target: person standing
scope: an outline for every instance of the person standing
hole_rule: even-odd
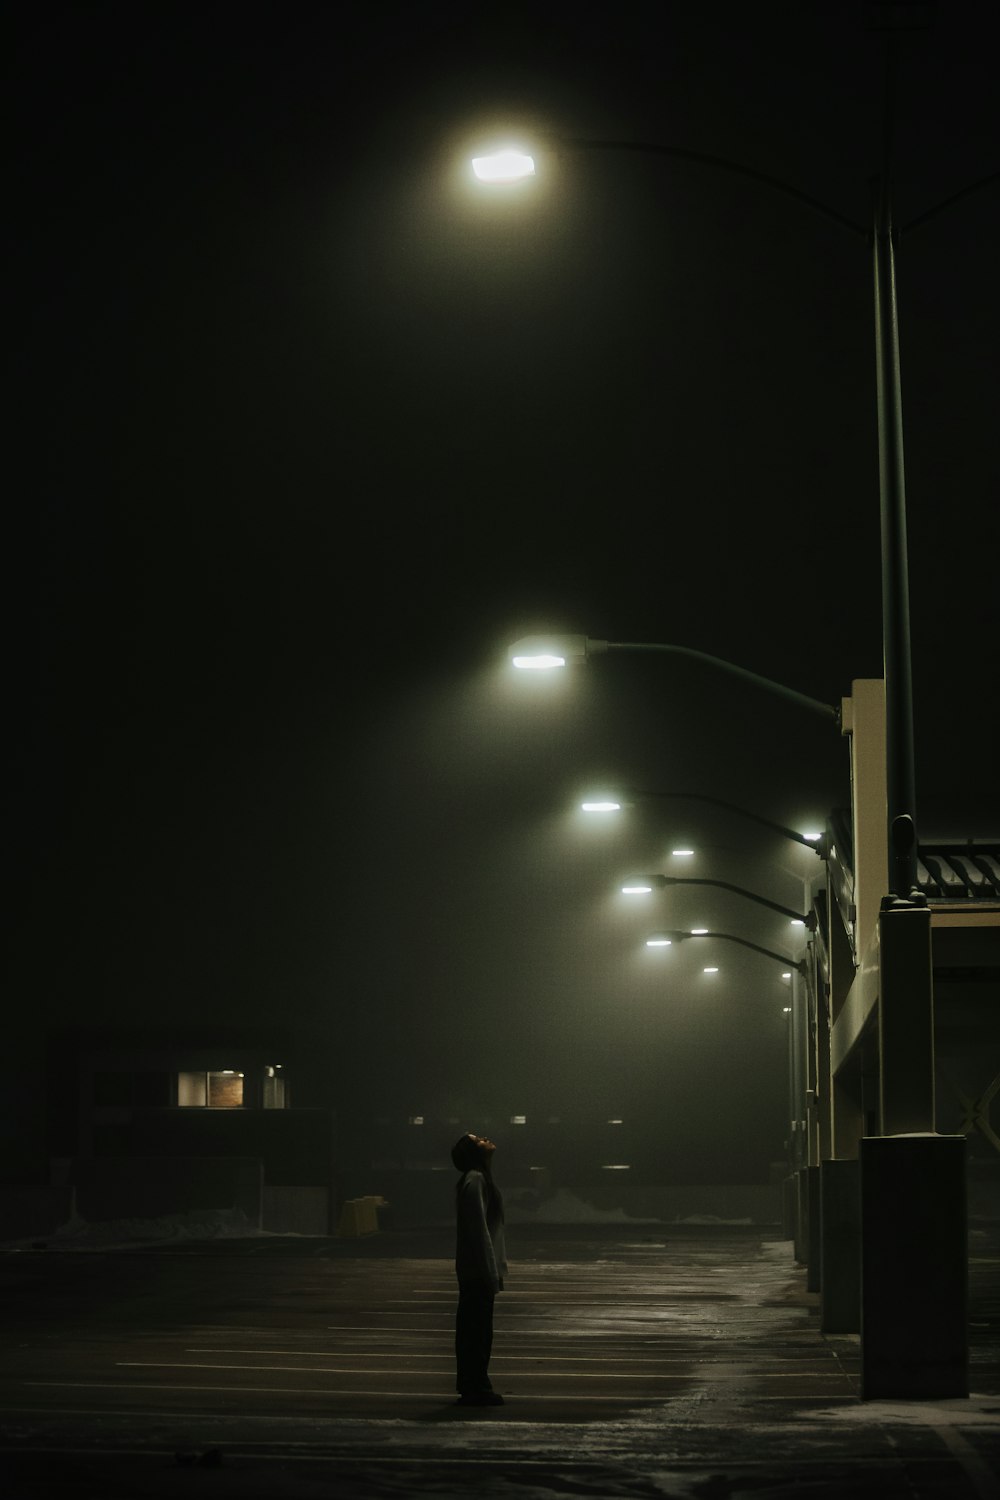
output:
[[[507,1267],[505,1251],[503,1201],[492,1179],[492,1163],[496,1147],[488,1138],[469,1133],[461,1137],[451,1151],[452,1162],[461,1175],[456,1188],[456,1250],[455,1265],[459,1288],[455,1335],[458,1405],[476,1406],[503,1405],[503,1397],[492,1388],[488,1370],[492,1345],[494,1299],[503,1288]]]

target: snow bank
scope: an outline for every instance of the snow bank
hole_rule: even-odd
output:
[[[566,1189],[559,1188],[551,1197],[542,1198],[532,1207],[528,1200],[535,1195],[521,1195],[520,1200],[511,1198],[507,1200],[505,1212],[507,1220],[514,1224],[520,1223],[565,1224],[659,1224],[661,1219],[630,1216],[622,1208],[601,1209],[577,1197]]]
[[[6,1249],[103,1250],[169,1242],[260,1237],[265,1232],[248,1221],[244,1213],[236,1208],[193,1211],[150,1219],[128,1219],[91,1223],[75,1213],[51,1235],[7,1242]]]

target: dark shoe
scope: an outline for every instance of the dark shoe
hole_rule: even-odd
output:
[[[458,1406],[472,1406],[479,1407],[504,1405],[504,1399],[500,1394],[494,1391],[488,1391],[479,1393],[461,1395],[454,1404]]]

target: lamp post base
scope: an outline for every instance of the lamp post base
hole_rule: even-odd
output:
[[[964,1136],[919,1135],[865,1137],[861,1143],[861,1395],[864,1400],[893,1398],[926,1399],[968,1397],[966,1143]]]

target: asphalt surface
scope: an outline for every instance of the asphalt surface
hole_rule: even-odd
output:
[[[507,1400],[503,1408],[456,1409],[452,1344],[455,1288],[446,1231],[391,1232],[363,1241],[261,1238],[96,1251],[51,1249],[0,1254],[5,1315],[0,1366],[0,1470],[4,1500],[63,1494],[112,1500],[170,1496],[313,1497],[699,1497],[776,1496],[828,1500],[841,1495],[974,1500],[1000,1496],[1000,1227],[973,1233],[970,1266],[971,1399],[931,1403],[859,1401],[857,1337],[821,1335],[818,1308],[787,1243],[748,1227],[510,1227],[511,1274],[497,1307],[492,1379]]]

